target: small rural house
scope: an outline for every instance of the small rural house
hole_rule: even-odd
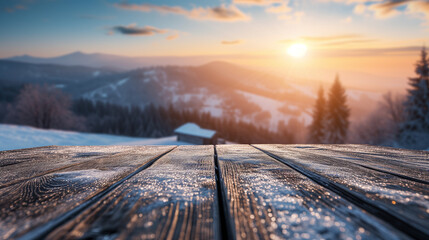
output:
[[[193,123],[186,123],[175,130],[174,132],[177,136],[177,140],[179,141],[186,142],[194,144],[202,145],[217,144],[217,136],[216,131],[212,130],[204,129],[200,128],[197,124]]]

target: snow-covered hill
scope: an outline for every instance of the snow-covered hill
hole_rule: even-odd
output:
[[[153,67],[146,67],[132,70],[122,71],[105,68],[98,68],[43,64],[35,64],[0,60],[0,101],[3,94],[11,100],[18,90],[6,94],[6,88],[13,84],[17,88],[27,83],[38,84],[52,84],[68,93],[75,98],[84,98],[129,106],[134,105],[145,106],[149,104],[161,105],[167,107],[171,105],[180,110],[196,110],[202,112],[210,112],[214,117],[233,118],[254,123],[261,126],[275,130],[278,122],[283,120],[286,124],[290,119],[294,118],[305,124],[309,124],[311,120],[311,113],[318,86],[296,84],[283,78],[224,62],[214,62],[196,67],[177,66]],[[352,119],[363,117],[372,110],[367,106],[375,106],[376,98],[373,93],[355,90],[348,90],[349,98],[348,103],[352,110]],[[89,56],[77,53],[66,58],[85,58]]]
[[[26,63],[9,61],[0,61],[0,85],[15,84],[53,84],[74,97],[109,102],[127,106],[132,105],[146,106],[150,103],[167,107],[171,105],[178,109],[197,110],[201,112],[208,112],[217,117],[229,117],[254,122],[265,127],[275,128],[279,119],[287,121],[292,117],[303,118],[300,114],[296,114],[291,111],[283,111],[288,109],[287,105],[293,105],[300,110],[312,104],[313,98],[290,86],[281,78],[225,62],[214,62],[197,67],[172,66],[162,67],[148,67],[127,71],[119,71],[97,68]],[[268,100],[261,102],[254,102],[257,97]],[[292,104],[296,99],[300,101],[300,105]]]
[[[68,131],[54,130],[47,130],[30,127],[5,124],[0,124],[0,151],[7,150],[27,148],[53,145],[64,146],[77,146],[84,145],[88,146],[95,145],[191,145],[187,143],[177,141],[177,137],[174,136],[156,139],[148,138],[139,138],[119,136],[104,134],[93,134]]]

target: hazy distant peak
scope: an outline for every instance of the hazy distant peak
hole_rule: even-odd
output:
[[[76,51],[68,54],[63,55],[65,56],[84,56],[89,55],[91,54],[87,54],[80,51]]]
[[[16,57],[21,57],[25,58],[32,57],[31,55],[25,54],[23,55],[22,55]]]
[[[26,54],[22,55],[12,57],[4,59],[6,60],[14,60],[18,61],[22,59],[29,59],[34,58],[33,56]]]
[[[213,67],[230,66],[238,66],[235,64],[224,61],[214,61],[201,65],[201,67]]]

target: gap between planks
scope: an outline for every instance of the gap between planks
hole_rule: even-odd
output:
[[[371,200],[366,199],[351,191],[350,191],[345,187],[339,184],[333,182],[319,174],[306,169],[283,158],[263,149],[257,147],[251,144],[251,146],[267,155],[281,163],[286,165],[296,171],[305,176],[314,182],[327,189],[337,194],[352,203],[364,210],[370,213],[376,217],[384,221],[393,227],[404,233],[409,236],[415,239],[429,239],[429,231],[415,227],[414,225],[409,223],[405,220],[398,216],[394,213],[388,211],[372,203]]]
[[[106,189],[102,191],[77,207],[57,218],[52,220],[45,224],[28,232],[22,236],[17,239],[42,239],[46,237],[53,231],[60,226],[69,221],[84,211],[97,202],[110,192],[114,190],[118,187],[124,182],[155,163],[159,159],[171,152],[178,147],[176,146],[171,149],[155,157],[151,160],[143,165],[133,172],[111,185]]]
[[[222,176],[221,169],[219,165],[218,155],[217,152],[216,145],[213,145],[214,149],[214,159],[216,183],[219,214],[220,221],[221,239],[236,240],[236,233],[234,223],[231,216],[227,196],[227,191]]]

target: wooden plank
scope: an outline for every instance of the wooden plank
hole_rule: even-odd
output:
[[[357,204],[362,208],[388,222],[402,231],[416,238],[425,238],[429,237],[429,191],[427,185],[404,179],[388,174],[361,167],[343,160],[314,153],[301,146],[271,145],[255,145],[259,148],[276,157],[281,161],[306,175],[316,182],[329,188]]]
[[[415,168],[427,171],[429,171],[429,152],[427,151],[403,149],[387,147],[367,145],[351,144],[342,145],[338,144],[336,145],[324,145],[322,146],[331,149],[337,149],[346,152],[351,152],[360,153],[363,155],[367,155],[379,158],[380,160],[384,160],[388,165],[392,163],[409,168]]]
[[[319,148],[306,148],[306,150],[320,155],[329,156],[351,162],[355,164],[386,173],[392,174],[402,178],[422,183],[429,184],[429,152],[425,151],[410,151],[408,150],[404,151],[397,149],[382,147],[378,147],[366,145],[324,145]]]
[[[407,238],[403,234],[344,199],[340,196],[315,183],[303,175],[252,147],[245,145],[220,145],[216,147],[222,182],[227,192],[228,206],[235,230],[236,239],[349,239],[394,239]]]
[[[345,152],[357,152],[361,151],[360,154],[370,155],[376,157],[385,158],[385,160],[397,162],[399,164],[403,164],[407,167],[412,167],[423,168],[429,171],[429,166],[428,162],[429,158],[429,152],[427,151],[415,150],[386,147],[369,145],[349,144],[335,144],[333,145],[327,144],[322,146],[331,149],[338,149]]]
[[[63,157],[53,160],[55,167],[63,165],[67,166],[71,162],[76,161],[81,164],[73,164],[69,167],[44,174],[40,174],[27,180],[0,189],[0,238],[15,238],[38,226],[42,226],[52,220],[61,216],[95,196],[113,184],[131,173],[157,156],[173,148],[171,147],[136,147],[131,148],[109,147],[93,147],[71,148],[51,148],[52,155],[45,155],[48,159],[53,155]],[[31,160],[32,170],[24,162],[18,166],[25,166],[25,170],[18,167],[14,169],[17,175],[28,172],[32,174],[42,172],[50,167],[44,165],[50,163],[45,159]],[[84,160],[76,160],[77,156],[89,156],[82,153],[84,150],[91,154],[100,151],[108,153],[114,153],[122,149],[127,151],[106,156]],[[16,151],[16,158],[20,157],[20,153]],[[61,159],[69,163],[60,163]],[[61,152],[55,155],[55,151]]]
[[[0,189],[35,177],[61,170],[95,159],[109,156],[126,151],[132,150],[134,147],[118,146],[112,146],[106,147],[98,146],[77,146],[65,147],[51,146],[49,147],[45,147],[29,149],[6,151],[0,152],[0,175]]]
[[[0,168],[6,166],[18,164],[18,163],[27,161],[33,158],[33,156],[38,154],[40,151],[44,152],[45,150],[43,149],[52,149],[57,148],[54,146],[49,146],[45,147],[40,147],[21,149],[2,151],[0,151]],[[19,158],[15,158],[18,152],[22,156]]]
[[[116,189],[108,194],[102,199],[80,214],[71,221],[50,234],[47,239],[105,238],[136,239],[208,239],[219,238],[218,214],[214,165],[214,150],[212,146],[181,146],[158,160],[150,167],[124,182]]]

